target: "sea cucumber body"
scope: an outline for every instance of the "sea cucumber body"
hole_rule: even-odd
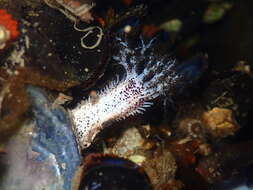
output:
[[[92,101],[92,98],[90,98],[75,108],[76,109],[71,110],[73,121],[75,124],[74,130],[80,145],[82,149],[88,147],[95,137],[98,132],[109,123],[122,119],[124,119],[129,116],[144,111],[144,107],[148,107],[153,103],[146,102],[146,98],[145,93],[142,82],[137,79],[139,78],[131,78],[118,82],[113,82],[103,91],[99,93],[96,101]]]
[[[146,55],[150,48],[152,41],[146,45],[142,42],[142,46],[134,49],[129,48],[127,43],[122,41],[119,39],[118,47],[119,51],[118,55],[113,57],[117,62],[125,68],[126,72],[125,78],[120,81],[118,80],[111,82],[105,89],[98,93],[97,97],[95,99],[91,97],[87,100],[78,105],[75,109],[70,110],[73,122],[73,129],[79,143],[81,149],[87,148],[93,142],[96,135],[111,122],[120,120],[132,115],[144,112],[146,107],[150,107],[152,104],[150,101],[166,92],[168,96],[173,96],[177,91],[181,91],[185,85],[189,83],[193,77],[200,74],[202,70],[201,64],[194,64],[199,62],[195,61],[178,66],[176,61],[167,56],[158,56],[152,52]],[[140,64],[144,64],[141,71],[137,68]]]

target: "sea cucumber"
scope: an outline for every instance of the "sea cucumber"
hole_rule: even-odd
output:
[[[184,83],[189,83],[192,77],[200,71],[198,64],[189,64],[189,66],[183,66],[186,64],[178,64],[176,60],[171,58],[168,56],[159,56],[150,51],[153,40],[146,44],[141,39],[141,46],[136,48],[130,48],[128,43],[118,38],[118,47],[119,51],[118,55],[113,57],[116,61],[124,67],[126,71],[126,76],[121,80],[118,79],[112,82],[104,89],[98,93],[95,102],[94,98],[90,97],[75,108],[69,111],[72,116],[73,124],[73,129],[82,150],[89,147],[98,133],[110,123],[116,121],[123,119],[129,116],[144,112],[146,108],[152,105],[150,101],[167,92],[170,97],[177,90],[183,88]],[[144,63],[144,68],[139,72],[139,66]],[[197,70],[197,73],[196,72],[192,70]]]

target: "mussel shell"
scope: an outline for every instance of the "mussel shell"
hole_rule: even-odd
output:
[[[94,29],[84,40],[85,45],[92,46],[98,41],[98,35],[103,36],[100,44],[92,49],[87,49],[81,46],[81,40],[88,32],[77,31],[74,27],[74,23],[63,14],[55,9],[54,9],[43,4],[34,10],[27,6],[20,14],[24,15],[23,18],[24,22],[20,24],[22,28],[27,31],[24,35],[23,44],[25,46],[25,38],[29,38],[30,43],[28,48],[26,50],[26,55],[29,62],[33,67],[38,68],[41,72],[59,80],[73,80],[78,81],[84,85],[85,82],[94,83],[102,76],[109,57],[109,43],[107,43],[107,35],[103,33],[101,34],[98,29]],[[94,25],[89,25],[83,22],[81,22],[76,25],[80,29],[85,29],[93,26]],[[40,16],[30,16],[28,12],[32,11]]]
[[[110,189],[121,190],[141,189],[146,190],[152,190],[149,179],[143,170],[139,166],[132,162],[128,160],[121,158],[109,155],[91,154],[85,160],[84,172],[83,175],[79,190],[106,190]]]
[[[80,166],[82,160],[75,137],[72,130],[71,122],[66,111],[62,107],[53,105],[45,91],[38,87],[28,86],[27,91],[31,100],[31,105],[33,116],[31,120],[24,124],[18,134],[11,139],[6,152],[6,163],[3,168],[3,180],[0,181],[0,189],[37,190],[45,189],[50,190],[71,190],[74,183],[76,172]],[[1,164],[1,157],[0,159],[0,166]]]
[[[71,122],[68,116],[66,111],[61,107],[54,107],[45,93],[46,92],[41,89],[33,86],[29,86],[27,90],[32,101],[33,110],[34,116],[34,120],[36,124],[36,129],[34,129],[36,135],[33,136],[31,147],[33,151],[39,153],[37,160],[41,161],[42,163],[46,161],[50,156],[55,158],[57,164],[50,166],[53,168],[57,168],[56,176],[60,176],[63,180],[63,185],[62,189],[66,190],[70,190],[73,183],[75,173],[79,166],[81,162],[81,155],[79,154],[78,145],[72,130]]]

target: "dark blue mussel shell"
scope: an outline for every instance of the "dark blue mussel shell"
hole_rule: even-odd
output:
[[[36,128],[35,130],[37,135],[33,137],[32,142],[32,150],[39,153],[37,160],[42,162],[47,159],[50,155],[54,155],[56,162],[59,166],[50,166],[53,168],[58,168],[56,173],[61,176],[64,182],[62,189],[66,190],[70,190],[72,185],[73,178],[77,170],[81,163],[81,156],[80,156],[77,143],[71,127],[71,123],[69,118],[65,110],[60,107],[53,107],[52,104],[45,95],[44,91],[38,88],[30,86],[27,90],[30,96],[32,101],[34,117],[36,124]],[[66,167],[61,167],[63,165]]]
[[[71,122],[66,111],[60,106],[54,105],[50,100],[45,91],[40,88],[32,86],[28,86],[27,91],[31,100],[32,118],[23,125],[21,129],[10,141],[6,149],[6,153],[0,157],[0,168],[1,166],[1,161],[6,167],[5,171],[1,171],[3,174],[0,181],[0,190],[40,190],[44,189],[51,190],[72,190],[76,178],[75,177],[77,172],[80,167],[82,159],[79,151],[77,142],[72,130]]]
[[[84,165],[84,170],[81,183],[79,189],[80,190],[107,190],[111,189],[116,190],[131,190],[135,189],[146,190],[152,190],[149,179],[143,170],[139,166],[132,162],[128,160],[114,156],[97,154],[91,154],[86,157]]]
[[[203,73],[207,67],[207,61],[205,57],[201,55],[197,56],[196,56],[186,61],[185,61],[177,66],[176,70],[180,75],[184,76],[184,79],[190,83],[196,82],[200,77]]]
[[[203,55],[197,55],[193,57],[181,62],[176,66],[175,71],[183,78],[175,85],[174,90],[175,93],[176,91],[176,94],[181,94],[187,92],[187,90],[197,82],[198,82],[200,78],[204,76],[203,72],[204,73],[205,73],[208,67],[208,65],[207,58]]]

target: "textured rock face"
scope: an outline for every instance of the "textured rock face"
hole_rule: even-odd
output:
[[[213,136],[218,137],[226,137],[230,135],[234,135],[235,133],[239,128],[239,126],[236,121],[231,110],[227,109],[217,108],[213,108],[213,109],[203,114],[203,119],[205,123],[207,129]]]

